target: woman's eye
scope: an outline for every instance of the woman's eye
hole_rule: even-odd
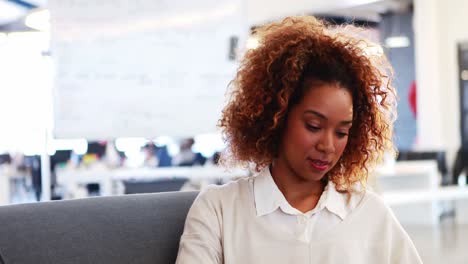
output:
[[[320,130],[320,127],[312,125],[306,125],[307,129],[311,131],[315,132]]]
[[[348,133],[342,132],[336,132],[338,137],[340,138],[344,138],[344,137],[348,136]]]

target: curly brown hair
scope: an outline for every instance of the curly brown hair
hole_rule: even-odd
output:
[[[396,117],[396,92],[392,84],[392,68],[383,54],[369,54],[370,48],[378,46],[351,33],[359,32],[354,26],[334,27],[310,16],[289,17],[279,22],[274,22],[256,29],[254,34],[259,40],[259,46],[246,52],[239,67],[235,78],[230,85],[231,99],[225,107],[218,125],[222,130],[228,148],[223,157],[224,163],[247,166],[253,163],[258,171],[272,163],[278,152],[281,135],[284,129],[289,110],[301,100],[308,87],[305,83],[310,79],[328,83],[337,83],[351,92],[353,99],[353,122],[347,145],[338,163],[327,175],[328,179],[334,182],[339,190],[347,190],[357,182],[365,184],[369,170],[375,163],[381,160],[385,151],[395,152],[392,141],[393,123]]]

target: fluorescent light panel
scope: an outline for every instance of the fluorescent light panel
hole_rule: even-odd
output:
[[[408,47],[410,44],[409,38],[405,36],[392,36],[394,37],[389,37],[385,39],[385,44],[387,48],[399,48]]]

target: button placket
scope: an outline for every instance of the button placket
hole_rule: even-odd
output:
[[[297,238],[302,241],[304,242],[308,242],[308,219],[306,216],[302,215],[298,215],[297,218],[298,225],[297,230]]]
[[[307,221],[306,217],[301,215],[300,217],[299,215],[299,222],[300,224],[304,224],[308,222]]]

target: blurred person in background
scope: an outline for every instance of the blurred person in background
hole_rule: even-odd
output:
[[[377,162],[381,161],[385,151],[394,152],[392,134],[396,108],[396,93],[392,83],[392,69],[384,55],[369,55],[367,48],[375,45],[339,28],[332,28],[313,17],[291,17],[271,23],[257,29],[255,33],[260,39],[259,46],[246,52],[232,85],[231,99],[223,111],[220,123],[229,150],[222,158],[223,164],[247,166],[255,165],[256,176],[236,180],[222,186],[212,186],[201,192],[188,213],[176,263],[180,264],[259,263],[277,264],[292,263],[349,264],[422,263],[413,243],[390,209],[379,196],[365,187],[368,173]]]
[[[192,138],[188,138],[181,141],[179,153],[175,155],[172,161],[173,165],[176,166],[185,166],[204,165],[206,158],[201,155],[201,153],[195,152],[192,150],[193,144],[194,146],[195,140]]]
[[[156,150],[155,154],[158,160],[158,167],[168,167],[172,166],[172,158],[169,153],[167,145],[162,145],[160,146],[156,146]]]
[[[453,185],[457,185],[459,181],[459,179],[462,173],[464,173],[465,177],[465,183],[463,184],[468,184],[468,150],[462,147],[457,151],[457,152],[452,171],[452,183]]]
[[[156,147],[154,143],[150,142],[141,147],[144,153],[144,161],[143,165],[149,167],[156,167],[158,164],[158,160],[156,156]]]

